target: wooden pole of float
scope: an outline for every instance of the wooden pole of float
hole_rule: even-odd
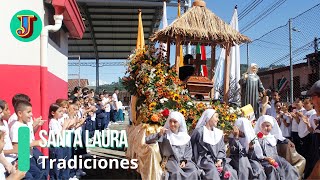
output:
[[[227,43],[225,48],[226,50],[225,59],[225,63],[224,80],[224,102],[227,103],[228,103],[229,99],[229,95],[230,73],[230,56],[231,44]]]
[[[211,45],[211,68],[210,66],[211,75],[210,77],[213,84],[213,87],[210,94],[210,98],[213,99],[214,97],[214,70],[216,61],[215,57],[216,51],[216,45]]]
[[[170,46],[171,42],[170,44],[170,39],[168,36],[167,41],[167,58],[166,62],[170,67]]]
[[[178,36],[176,38],[176,55],[175,64],[176,72],[179,76],[179,70],[180,56],[180,50],[181,38],[182,37]]]

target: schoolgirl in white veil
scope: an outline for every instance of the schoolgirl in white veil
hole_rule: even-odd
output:
[[[146,137],[146,143],[149,144],[158,142],[162,159],[162,165],[165,166],[165,173],[162,179],[183,180],[195,180],[200,179],[200,170],[196,166],[192,160],[192,147],[190,141],[190,137],[187,132],[187,128],[184,116],[179,112],[172,111],[169,115],[165,124],[163,128],[161,128],[160,132]]]
[[[219,120],[219,116],[214,109],[206,109],[198,121],[196,128],[193,132],[191,136],[191,141],[193,149],[193,159],[197,166],[204,171],[203,179],[238,179],[236,171],[228,164],[230,160],[226,158],[226,153],[223,135],[223,131],[216,128],[217,124]]]
[[[282,136],[282,133],[278,124],[274,117],[267,115],[262,115],[258,120],[256,124],[254,129],[256,134],[260,133],[264,134],[262,138],[258,138],[259,143],[262,149],[263,155],[264,157],[261,163],[265,170],[266,176],[267,174],[267,179],[273,180],[274,179],[299,179],[299,175],[297,169],[295,168],[288,162],[283,158],[278,155],[277,148],[277,143],[289,143],[290,146],[294,147],[293,143],[288,140]]]
[[[235,122],[233,132],[230,136],[229,140],[230,154],[231,161],[230,164],[236,171],[237,169],[239,179],[259,179],[263,180],[266,179],[266,175],[261,164],[257,161],[252,158],[254,153],[258,159],[263,159],[262,150],[259,143],[257,139],[251,123],[247,118],[238,118]]]

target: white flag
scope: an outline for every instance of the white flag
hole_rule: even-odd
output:
[[[231,99],[229,99],[233,102],[239,102],[240,100],[240,90],[239,92],[240,87],[239,83],[238,83],[240,79],[240,49],[238,44],[234,44],[236,45],[231,48],[230,61],[230,92],[229,97],[233,98]],[[234,12],[230,25],[232,26],[233,30],[234,29],[237,31],[239,31],[238,24],[238,17],[237,10],[235,7]]]
[[[234,93],[236,94],[232,94],[233,98],[229,100],[233,102],[241,100],[240,99],[240,91],[238,91],[240,87],[238,83],[240,79],[240,52],[239,45],[236,44],[236,45],[232,47],[230,52],[231,54],[230,61],[230,93]],[[218,100],[220,95],[219,90],[223,88],[224,80],[225,57],[225,49],[222,48],[220,54],[215,70],[215,78],[214,76],[215,82],[215,86],[214,84],[215,91],[214,98]],[[234,29],[238,31],[238,17],[237,10],[235,7],[232,19],[230,23],[230,26]],[[229,93],[229,97],[231,97],[230,95]]]
[[[163,4],[163,10],[162,25],[162,29],[164,29],[168,26],[167,19],[166,5],[166,1],[164,1]],[[165,43],[161,43],[160,46],[164,50],[163,55],[164,56],[166,56],[167,46],[167,44]],[[168,56],[167,58],[169,58]]]

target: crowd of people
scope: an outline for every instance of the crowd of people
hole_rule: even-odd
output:
[[[96,96],[94,90],[90,90],[86,88],[83,89],[76,87],[71,95],[66,99],[58,99],[49,106],[48,111],[48,117],[33,118],[31,100],[29,96],[24,94],[16,94],[12,99],[12,105],[14,109],[14,113],[10,114],[9,105],[5,100],[0,100],[0,149],[2,153],[0,156],[0,179],[47,179],[48,175],[52,179],[78,179],[87,174],[79,167],[73,169],[67,168],[58,168],[59,159],[63,159],[67,161],[71,158],[75,156],[86,158],[90,156],[85,146],[85,130],[89,130],[89,137],[92,138],[95,131],[99,130],[101,133],[103,129],[108,129],[109,123],[118,124],[124,121],[123,107],[121,101],[118,101],[118,96],[119,90],[115,89],[113,95],[104,92]],[[38,148],[43,141],[35,139],[35,134],[38,130],[47,120],[49,125],[49,130],[56,135],[69,131],[71,132],[71,142],[73,141],[75,132],[78,131],[82,137],[82,146],[76,147],[49,147],[49,159],[54,159],[53,168],[49,168],[49,160],[45,159],[45,165],[42,167],[40,156],[44,156]],[[30,169],[26,172],[22,172],[17,169],[18,151],[18,129],[21,127],[29,127],[30,133]]]
[[[164,171],[164,179],[171,179],[266,179],[270,180],[279,179],[288,179],[293,180],[300,179],[315,178],[310,176],[312,172],[316,172],[314,168],[319,159],[319,142],[320,128],[319,124],[320,114],[320,81],[317,81],[307,93],[308,97],[303,98],[299,98],[292,104],[281,102],[278,92],[265,90],[260,97],[260,113],[258,118],[254,119],[247,117],[241,117],[236,120],[233,129],[228,138],[228,149],[225,144],[224,132],[216,127],[219,120],[219,114],[213,109],[208,109],[203,113],[191,135],[189,136],[186,126],[185,119],[181,113],[177,112],[171,112],[164,126],[159,133],[153,134],[146,137],[146,144],[158,143],[162,157],[161,166]],[[285,147],[285,151],[290,155],[284,155],[280,153],[281,147]]]

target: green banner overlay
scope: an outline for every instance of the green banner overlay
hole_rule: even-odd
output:
[[[20,127],[18,131],[18,170],[25,172],[27,172],[30,168],[30,132],[28,127]]]

